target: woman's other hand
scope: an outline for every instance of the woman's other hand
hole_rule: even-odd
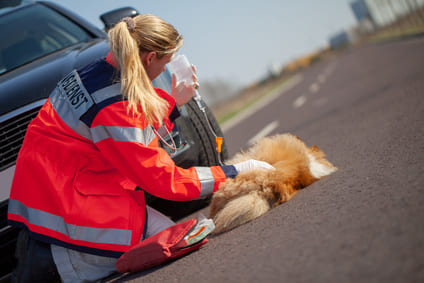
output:
[[[171,97],[172,95],[176,101],[176,105],[181,106],[188,102],[191,98],[195,96],[195,90],[199,88],[199,85],[196,73],[196,68],[192,65],[193,72],[192,81],[193,82],[182,81],[184,82],[177,83],[176,80],[175,75],[172,75]]]

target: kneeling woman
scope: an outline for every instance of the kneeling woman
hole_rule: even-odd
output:
[[[159,128],[172,129],[172,122],[179,114],[177,106],[186,103],[194,94],[195,83],[176,90],[174,78],[171,96],[162,90],[153,88],[151,83],[165,68],[184,41],[173,26],[152,15],[140,15],[133,18],[126,18],[108,32],[111,50],[107,57],[96,61],[83,68],[73,71],[60,81],[37,116],[30,124],[17,161],[15,175],[10,196],[8,217],[10,224],[26,228],[21,233],[17,248],[18,266],[14,274],[14,281],[53,281],[61,279],[65,282],[72,282],[99,279],[115,271],[114,263],[119,256],[142,240],[174,224],[169,219],[145,205],[144,191],[167,200],[182,201],[205,197],[217,190],[220,183],[246,169],[246,165],[181,168],[177,167],[165,151],[158,146],[157,135]],[[268,164],[251,160],[252,167],[267,168]]]

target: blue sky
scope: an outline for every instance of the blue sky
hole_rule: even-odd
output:
[[[154,1],[92,0],[55,0],[53,1],[79,14],[100,28],[104,27],[98,16],[107,11],[125,6],[131,6],[135,8],[141,13],[147,13],[156,15],[175,26],[178,31],[184,36],[184,44],[179,53],[186,54],[191,62],[197,67],[200,83],[204,80],[212,81],[218,79],[232,82],[236,85],[240,86],[251,83],[264,77],[272,64],[285,64],[298,57],[306,54],[326,45],[329,36],[355,25],[355,20],[349,4],[352,0],[218,0],[214,1],[190,0],[186,1],[158,0]]]

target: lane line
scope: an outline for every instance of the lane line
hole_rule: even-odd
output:
[[[305,104],[307,100],[307,98],[303,95],[299,96],[293,103],[293,107],[296,109],[299,108]]]
[[[315,93],[319,91],[320,87],[319,83],[315,83],[317,82],[313,83],[314,84],[310,85],[309,90],[311,93]]]
[[[220,125],[221,128],[224,133],[259,110],[267,105],[279,97],[284,93],[294,87],[298,84],[303,80],[303,76],[301,74],[297,74],[288,80],[284,83],[277,89],[273,91],[273,92],[262,99],[255,104],[239,113],[238,115]]]
[[[248,146],[252,146],[255,142],[271,133],[274,130],[279,126],[279,123],[277,119],[276,121],[274,121],[269,124],[260,131],[247,142]]]

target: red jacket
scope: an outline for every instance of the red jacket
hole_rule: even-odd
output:
[[[159,197],[171,200],[182,201],[205,197],[217,190],[220,183],[225,181],[228,176],[234,177],[236,172],[233,166],[195,167],[187,169],[177,167],[165,151],[158,146],[157,138],[152,128],[143,117],[136,117],[127,113],[127,102],[120,93],[120,84],[116,82],[115,69],[104,60],[100,60],[82,69],[72,72],[60,82],[34,120],[30,123],[18,158],[10,196],[8,216],[9,224],[28,227],[32,236],[40,240],[95,254],[117,257],[142,240],[146,222],[146,211],[143,190]],[[169,115],[175,114],[175,101],[165,92],[158,89],[157,93],[170,103]],[[169,119],[163,122],[170,130],[173,126]],[[137,186],[143,189],[136,191]]]

